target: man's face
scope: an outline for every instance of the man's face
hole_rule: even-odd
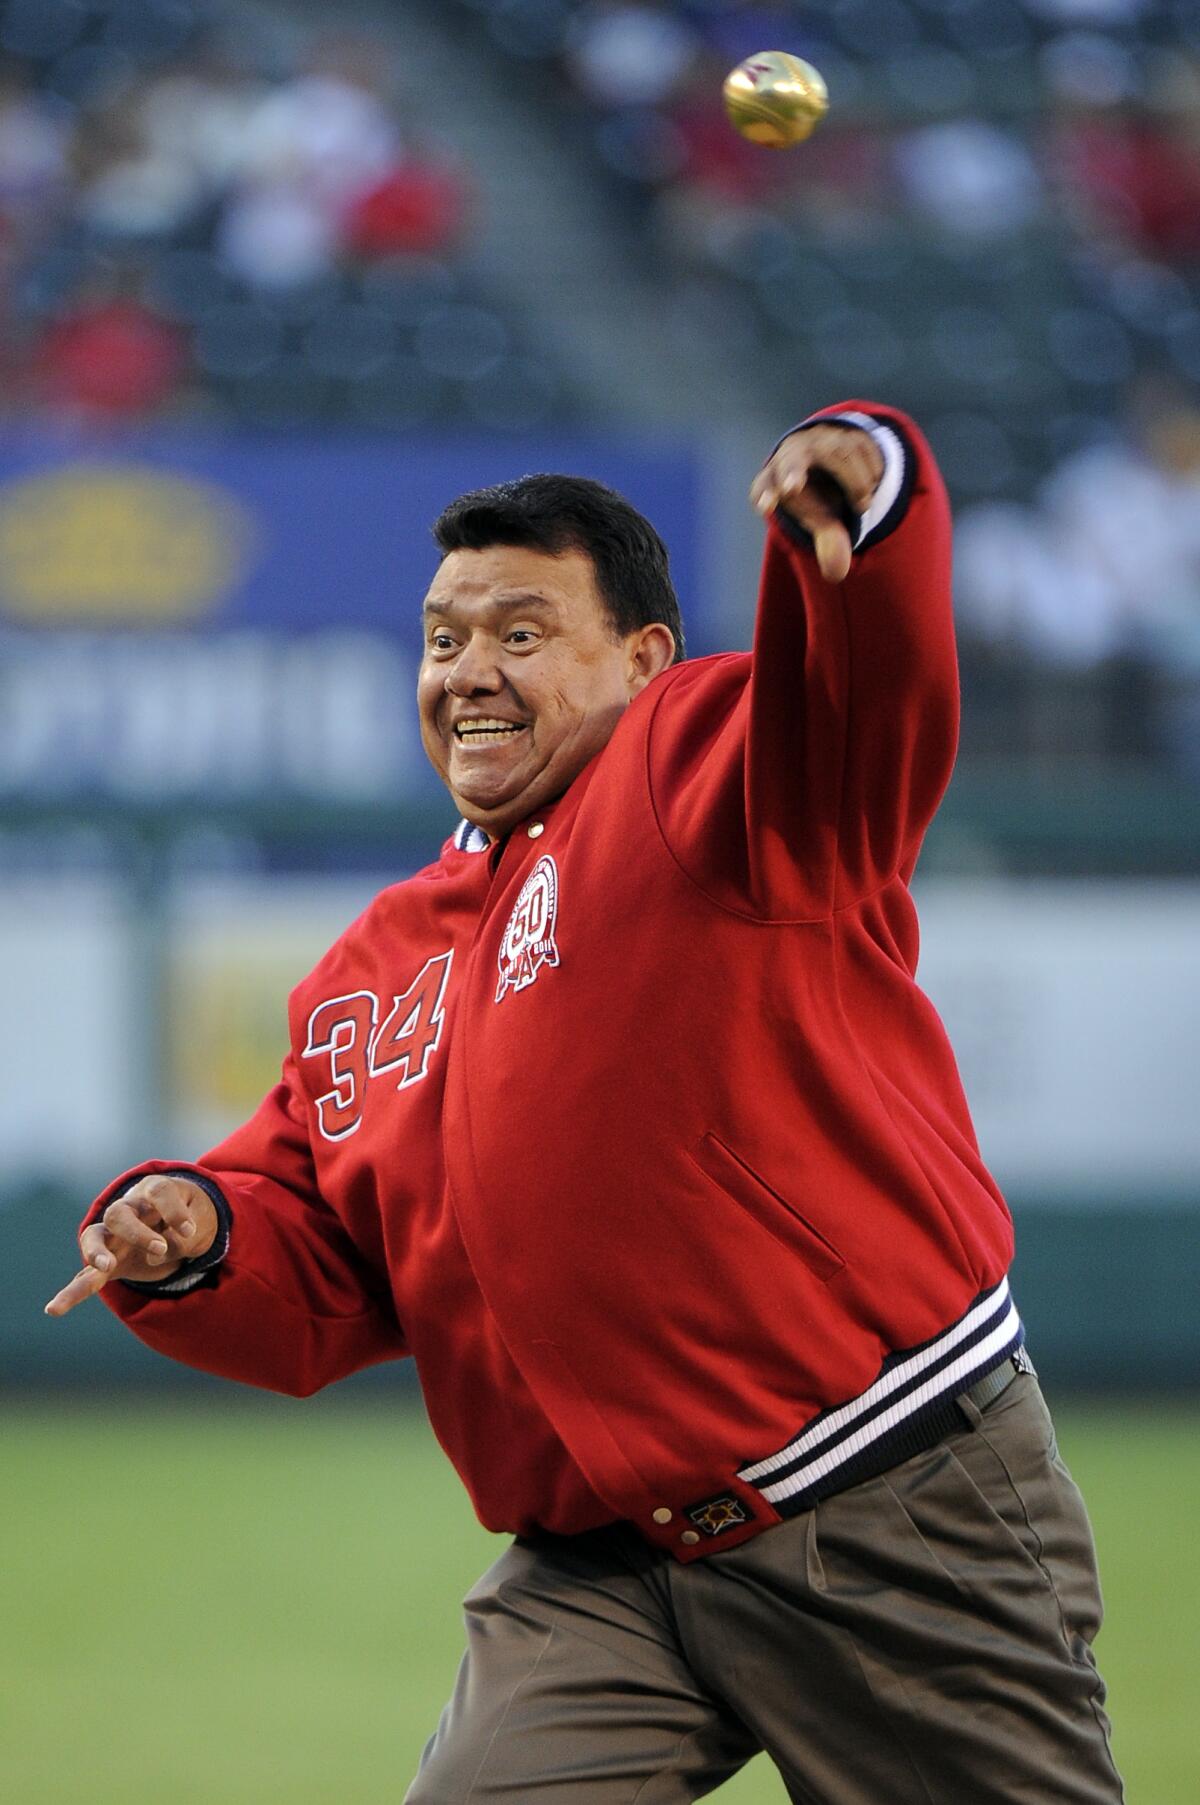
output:
[[[657,625],[617,638],[603,604],[589,555],[574,549],[555,555],[524,547],[497,545],[478,550],[456,550],[444,557],[424,604],[424,653],[418,681],[418,703],[424,749],[462,814],[495,838],[564,791],[609,738],[630,700],[673,656],[670,629]]]

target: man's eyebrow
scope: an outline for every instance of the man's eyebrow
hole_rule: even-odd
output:
[[[492,605],[498,610],[509,612],[520,609],[545,611],[554,609],[556,605],[552,599],[533,592],[520,592],[515,594],[492,598]],[[423,603],[423,614],[444,616],[453,612],[454,604],[453,599],[444,601],[433,597],[426,597]]]

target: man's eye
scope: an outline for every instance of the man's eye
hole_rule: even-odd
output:
[[[451,635],[444,633],[435,633],[431,637],[429,642],[431,649],[442,651],[453,649],[453,642]]]
[[[510,643],[529,643],[533,641],[535,636],[532,630],[526,629],[515,629],[509,635],[509,639]]]

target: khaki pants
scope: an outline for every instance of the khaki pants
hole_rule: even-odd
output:
[[[807,1805],[1112,1805],[1124,1796],[1109,1750],[1103,1690],[1089,1647],[1102,1617],[1091,1536],[1081,1497],[1060,1460],[1036,1378],[1021,1374],[983,1414],[965,1399],[963,1432],[727,1553],[685,1566],[650,1548],[624,1524],[577,1537],[518,1541],[496,1562],[465,1602],[469,1643],[454,1693],[407,1797],[409,1805],[680,1805],[710,1793],[762,1748],[779,1768],[792,1800]]]

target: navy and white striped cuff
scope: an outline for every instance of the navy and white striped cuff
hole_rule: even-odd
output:
[[[872,1385],[857,1397],[814,1418],[780,1451],[740,1469],[737,1477],[755,1487],[782,1517],[795,1514],[928,1446],[934,1429],[964,1426],[954,1418],[954,1399],[1018,1353],[1025,1335],[1006,1278],[980,1296],[956,1323],[924,1345],[891,1356]]]
[[[909,486],[905,482],[910,463],[906,446],[894,427],[863,413],[849,412],[831,417],[836,423],[857,426],[869,433],[884,458],[884,470],[869,508],[860,518],[858,533],[854,541],[854,550],[860,550],[869,540],[873,543],[881,536],[890,517],[901,502],[906,506]],[[904,510],[901,505],[896,525]]]
[[[870,507],[860,516],[845,502],[844,517],[855,553],[876,544],[896,529],[906,514],[915,478],[915,456],[903,433],[896,425],[862,412],[851,410],[814,416],[800,423],[781,438],[775,448],[794,433],[829,424],[853,426],[869,433],[882,455],[884,468]],[[782,509],[781,516],[792,536],[810,544],[812,536]]]
[[[161,1176],[187,1179],[206,1192],[213,1203],[218,1217],[218,1231],[211,1247],[202,1255],[186,1261],[169,1277],[160,1281],[120,1281],[134,1291],[154,1296],[177,1296],[186,1294],[206,1281],[228,1252],[232,1223],[232,1213],[226,1198],[218,1185],[193,1169],[183,1167],[165,1172]]]

